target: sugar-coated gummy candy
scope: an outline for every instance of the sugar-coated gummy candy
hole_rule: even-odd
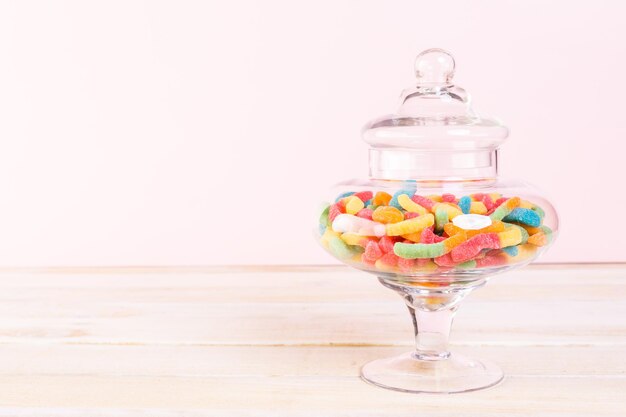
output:
[[[329,213],[330,205],[326,205],[319,217],[319,222],[321,226],[326,227],[330,225],[329,217]]]
[[[368,208],[362,208],[356,215],[356,216],[370,220],[372,220],[372,218],[373,210],[372,210]]]
[[[550,243],[551,235],[551,230],[544,226],[536,233],[528,237],[528,243],[537,246],[544,246]]]
[[[444,202],[455,203],[456,201],[456,197],[452,194],[448,193],[444,193],[441,197],[441,201]]]
[[[361,192],[357,192],[352,195],[353,196],[358,198],[363,202],[365,203],[369,200],[373,198],[373,193],[370,191],[363,191]]]
[[[492,220],[501,220],[511,213],[514,209],[518,207],[520,203],[520,197],[513,197],[508,199],[495,209],[492,214],[489,215]]]
[[[463,213],[464,214],[469,214],[470,212],[471,204],[472,202],[470,197],[468,196],[464,196],[459,199],[458,204],[459,207]]]
[[[411,197],[411,199],[417,204],[418,204],[423,207],[430,211],[432,211],[432,209],[436,202],[430,199],[431,198],[424,197],[416,194]]]
[[[374,241],[371,241],[367,243],[363,256],[365,258],[371,262],[375,262],[378,259],[383,256],[384,252],[383,251],[380,247],[378,243]]]
[[[442,202],[442,197],[440,195],[432,194],[430,195],[428,195],[425,197],[435,202]]]
[[[529,234],[527,230],[523,227],[519,225],[511,223],[507,223],[503,222],[506,228],[514,227],[519,229],[521,233],[522,237],[521,244],[525,244],[529,238]]]
[[[405,220],[406,220],[418,217],[420,216],[420,214],[415,212],[408,212],[408,211],[404,213],[404,216]]]
[[[398,242],[394,246],[394,253],[400,257],[409,259],[428,258],[434,258],[445,254],[445,247],[443,242],[428,244],[417,243],[411,244]]]
[[[502,219],[507,222],[512,222],[519,223],[530,226],[535,227],[539,227],[541,224],[541,218],[536,212],[531,209],[526,209],[518,207],[511,211],[512,212]]]
[[[412,200],[407,194],[402,194],[398,196],[398,202],[402,209],[412,213],[417,213],[421,215],[426,214],[428,210]]]
[[[350,191],[342,193],[336,198],[335,203],[337,203],[341,200],[347,197],[351,196],[356,193],[352,191]]]
[[[445,203],[438,203],[433,206],[432,211],[436,213],[438,210],[442,209],[446,211],[448,215],[448,219],[451,220],[455,218],[455,217],[463,214],[463,213],[460,208],[456,205],[452,203],[447,203],[443,202]]]
[[[380,258],[376,261],[376,266],[380,265],[384,267],[393,267],[397,266],[399,257],[392,252],[390,252],[385,254]]]
[[[469,213],[472,214],[476,214],[485,215],[488,211],[486,207],[483,202],[473,201],[472,203],[471,201]]]
[[[347,244],[353,246],[360,246],[365,248],[368,242],[375,241],[375,238],[373,237],[364,236],[353,233],[344,233],[339,237]]]
[[[391,195],[385,192],[381,191],[380,191],[375,194],[375,195],[372,200],[372,204],[376,206],[381,206],[388,205],[392,197]]]
[[[337,232],[345,233],[347,232],[359,234],[365,236],[383,236],[386,232],[385,225],[380,223],[363,218],[348,214],[340,214],[332,221],[332,229]]]
[[[452,260],[450,253],[446,253],[446,254],[440,256],[433,259],[433,260],[437,265],[445,267],[453,267],[458,264]]]
[[[328,244],[329,249],[333,255],[340,259],[344,259],[351,258],[355,253],[340,237],[334,236],[329,239]]]
[[[510,227],[499,233],[497,233],[500,244],[499,245],[500,248],[505,247],[514,246],[520,244],[522,241],[522,234],[519,228],[514,227]]]
[[[542,221],[545,216],[545,212],[540,206],[534,205],[532,209],[531,210],[535,212],[540,218]]]
[[[398,197],[401,195],[408,195],[409,197],[413,196],[414,192],[414,190],[408,189],[402,189],[396,192],[395,192],[392,198],[389,203],[389,206],[396,207],[394,208],[400,209],[402,208],[400,204],[399,205]]]
[[[372,217],[374,221],[379,222],[384,224],[393,223],[399,222],[404,220],[404,216],[402,212],[398,209],[394,207],[388,206],[380,206],[373,211]]]
[[[456,262],[464,262],[475,257],[484,249],[496,249],[500,247],[499,235],[495,233],[485,233],[474,236],[453,249],[451,252],[452,259]]]
[[[505,247],[501,249],[504,252],[508,255],[513,257],[518,255],[519,252],[518,247],[519,246],[512,246],[508,247]]]
[[[416,260],[414,259],[407,259],[398,257],[397,261],[397,265],[401,272],[409,272],[415,268],[416,264]]]
[[[323,235],[327,228],[328,227],[320,223],[318,229],[319,234],[322,235]]]
[[[357,197],[353,195],[353,196],[349,197],[348,201],[346,203],[346,213],[349,214],[355,214],[365,207],[365,206],[362,200]]]
[[[337,203],[330,205],[329,209],[328,218],[329,222],[332,223],[338,215],[342,214],[345,211],[343,211],[338,203]]]
[[[421,216],[412,219],[406,220],[399,222],[387,224],[386,229],[386,233],[390,236],[400,236],[406,234],[414,233],[419,231],[434,224],[434,217],[430,212]]]
[[[443,208],[444,207],[438,207],[436,208],[435,209],[435,228],[437,232],[441,232],[443,229],[445,224],[449,223],[448,211]]]
[[[378,243],[381,249],[384,253],[392,252],[394,250],[394,246],[395,242],[394,238],[387,236],[383,236],[379,241]]]
[[[450,251],[461,244],[467,240],[467,235],[465,231],[461,231],[453,236],[451,236],[441,242],[444,244],[445,250],[446,253]]]

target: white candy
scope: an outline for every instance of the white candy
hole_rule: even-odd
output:
[[[492,223],[491,217],[477,214],[464,214],[456,216],[452,219],[452,223],[456,226],[462,229],[467,230],[478,230],[490,226]]]
[[[363,218],[348,214],[339,214],[332,223],[332,228],[335,232],[348,233],[353,233],[364,236],[375,236],[380,237],[386,235],[386,228],[384,224],[376,222]]]

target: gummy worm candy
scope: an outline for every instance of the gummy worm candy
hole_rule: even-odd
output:
[[[462,243],[451,251],[451,257],[456,262],[465,262],[475,257],[484,249],[496,249],[500,247],[500,241],[497,233],[485,233],[477,235]]]
[[[421,215],[425,214],[429,211],[414,201],[406,194],[400,194],[397,199],[400,206],[405,210],[409,212],[417,213]]]
[[[520,197],[514,197],[507,200],[498,207],[489,217],[493,220],[501,220],[512,212],[515,208],[519,206],[520,202]]]
[[[386,230],[385,225],[349,214],[339,214],[332,223],[332,227],[333,231],[346,233],[347,232],[354,233],[365,236],[382,236],[386,234]]]
[[[434,224],[434,216],[430,213],[428,213],[423,215],[409,220],[405,220],[400,222],[388,224],[387,223],[386,230],[387,235],[392,236],[397,236],[414,233],[419,231]]]
[[[464,214],[469,214],[470,212],[471,204],[472,202],[470,197],[468,196],[464,196],[459,199],[458,204],[459,207],[463,213]]]
[[[534,227],[539,227],[541,224],[541,217],[536,212],[531,209],[519,208],[515,208],[511,213],[506,216],[503,220],[507,222],[514,222],[523,224]]]

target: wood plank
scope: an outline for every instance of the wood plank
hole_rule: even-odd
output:
[[[191,377],[238,376],[272,377],[279,376],[358,376],[360,367],[370,360],[392,356],[411,350],[411,346],[386,347],[332,346],[163,346],[113,345],[74,345],[41,344],[37,345],[1,345],[0,374],[5,376],[14,375],[128,376],[187,376]],[[452,346],[453,350],[475,357],[488,358],[497,363],[507,375],[524,376],[601,376],[626,377],[626,362],[624,358],[624,347],[586,346],[564,348],[551,346],[537,347],[486,346],[480,347]]]
[[[509,377],[500,385],[487,390],[451,396],[413,395],[393,392],[368,385],[353,377],[285,377],[263,378],[251,377],[211,378],[174,377],[19,376],[0,377],[0,392],[3,392],[3,407],[101,408],[106,409],[161,409],[200,410],[204,409],[237,415],[249,410],[260,415],[300,415],[304,409],[311,415],[379,415],[384,410],[385,415],[407,416],[416,414],[436,416],[463,415],[500,416],[545,415],[590,416],[624,415],[626,407],[623,394],[626,390],[626,379],[599,377],[572,378],[556,377]]]
[[[0,282],[0,343],[31,343],[41,341],[63,343],[240,345],[253,344],[345,344],[400,345],[410,343],[411,330],[404,306],[397,296],[365,274],[342,269],[325,272],[316,271],[278,274],[272,273],[223,273],[216,276],[205,274],[189,274],[71,275],[26,274],[7,277]],[[517,345],[626,344],[626,304],[614,301],[625,298],[624,269],[543,270],[536,268],[523,272],[522,276],[502,276],[470,296],[457,317],[452,336],[453,343],[471,345]],[[589,272],[594,276],[594,286],[589,285]]]

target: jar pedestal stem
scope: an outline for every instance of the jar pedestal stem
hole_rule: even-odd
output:
[[[454,288],[445,284],[431,287],[402,285],[385,278],[380,278],[381,283],[399,293],[403,298],[408,308],[414,326],[415,342],[415,350],[395,357],[375,360],[363,366],[361,370],[361,376],[365,381],[381,387],[405,392],[422,393],[452,393],[472,391],[493,386],[502,380],[504,373],[494,364],[487,361],[472,359],[448,350],[448,344],[451,325],[460,303],[473,289],[484,284],[479,282],[467,287]]]

